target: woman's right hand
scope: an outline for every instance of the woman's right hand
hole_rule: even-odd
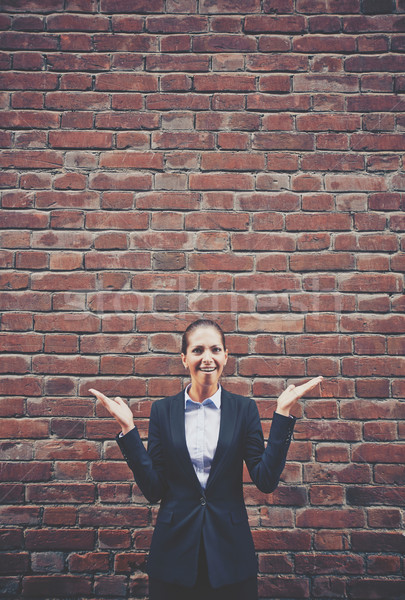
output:
[[[99,391],[94,389],[87,390],[96,397],[116,420],[122,428],[122,432],[124,435],[135,427],[132,412],[127,403],[122,398],[116,397],[113,399],[109,398]]]

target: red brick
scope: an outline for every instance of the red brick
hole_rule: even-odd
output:
[[[386,182],[384,178],[380,176],[366,175],[335,175],[327,174],[325,177],[325,186],[327,191],[335,192],[358,191],[386,191]]]
[[[386,274],[355,273],[351,275],[343,275],[340,282],[339,287],[340,291],[377,292],[400,292],[401,284],[400,276],[394,274],[384,273]],[[376,330],[373,326],[369,331]],[[376,324],[381,321],[375,321]]]
[[[201,162],[201,168],[204,170],[227,170],[246,171],[263,170],[265,167],[265,157],[261,154],[248,153],[244,154],[239,152],[237,153],[229,153],[219,152],[211,153],[207,152],[202,155]]]
[[[82,73],[66,73],[61,75],[60,84],[60,90],[68,90],[73,89],[86,91],[91,89],[92,83],[92,79],[91,75]]]
[[[218,71],[239,71],[243,70],[244,66],[244,59],[243,55],[235,53],[222,53],[214,55],[212,59],[212,66],[213,70]]]
[[[120,15],[117,16],[115,15],[112,16],[112,28],[114,32],[135,32],[140,33],[143,29],[143,18],[140,16],[134,16],[129,14],[124,16]]]
[[[389,443],[370,443],[358,444],[354,449],[352,459],[357,462],[368,462],[391,463],[399,463],[403,462],[405,449],[405,445],[400,443],[395,444]]]
[[[405,134],[399,133],[380,133],[377,135],[374,133],[360,133],[356,134],[353,134],[351,138],[351,149],[358,151],[378,151],[385,150],[400,151],[405,149]]]
[[[52,147],[59,148],[97,148],[106,149],[112,147],[112,134],[107,132],[89,131],[85,131],[81,132],[77,131],[60,131],[58,132],[54,131],[49,133],[49,142]]]
[[[308,91],[325,92],[333,92],[352,93],[358,91],[359,87],[358,79],[355,75],[325,74],[296,74],[294,77],[293,87],[295,92],[304,92]]]
[[[368,170],[373,171],[393,171],[397,170],[399,165],[398,162],[398,156],[390,155],[384,155],[378,156],[371,156],[367,158],[367,166]]]
[[[108,571],[109,554],[105,552],[89,552],[85,554],[75,554],[73,553],[69,555],[68,562],[70,571],[75,572]]]
[[[329,527],[333,528],[340,527],[360,527],[364,526],[364,518],[363,511],[356,509],[344,509],[342,508],[338,510],[329,509],[308,508],[308,509],[298,509],[296,522],[298,527]]]
[[[152,147],[159,149],[214,149],[214,138],[213,134],[208,132],[204,133],[194,132],[187,133],[179,132],[153,132],[152,137]],[[193,174],[196,176],[199,174]]]
[[[0,522],[3,524],[17,525],[15,524],[34,525],[39,525],[39,514],[40,508],[38,507],[26,505],[24,506],[10,506],[4,505],[0,507]],[[10,496],[6,494],[6,499]],[[13,485],[17,487],[17,484]]]
[[[165,94],[149,94],[146,99],[146,108],[152,110],[177,110],[181,109],[200,110],[207,110],[210,106],[210,100],[208,96],[204,96],[200,94],[173,94],[167,93]]]
[[[107,173],[99,172],[101,173],[90,174],[89,187],[99,190],[108,190],[112,189],[125,190],[147,190],[151,188],[152,184],[152,177],[148,174],[123,174]]]
[[[319,13],[358,13],[360,10],[360,1],[356,0],[352,1],[348,0],[343,0],[340,2],[337,0],[298,0],[296,7],[298,11],[306,14]]]
[[[314,547],[318,550],[344,550],[344,537],[341,532],[337,531],[327,530],[321,530],[315,534]],[[322,578],[317,578],[318,590],[323,586],[321,582]],[[325,586],[324,589],[330,590],[329,586]],[[331,579],[329,576],[327,579],[329,584]]]
[[[126,151],[127,152],[120,152],[102,153],[100,160],[100,167],[109,168],[119,168],[152,169],[163,169],[163,155],[159,153],[130,152]]]
[[[191,89],[192,82],[191,77],[185,74],[178,74],[170,74],[162,75],[160,79],[160,83],[162,91],[187,91]]]
[[[291,47],[291,42],[288,36],[265,35],[259,36],[258,50],[261,52],[282,52],[289,51]]]
[[[102,16],[88,15],[78,15],[61,14],[57,15],[52,15],[47,17],[47,31],[108,31],[108,19]]]
[[[26,552],[15,553],[17,552],[10,553],[2,552],[2,563],[0,568],[0,572],[6,574],[21,573],[25,573],[29,572],[29,554]]]
[[[144,148],[149,147],[150,143],[150,133],[132,132],[117,132],[117,148],[126,148],[130,147],[139,148]]]
[[[263,15],[259,16],[249,16],[245,17],[245,31],[249,33],[267,33],[271,32],[278,33],[301,33],[305,31],[306,27],[306,22],[305,18],[299,15],[295,16],[266,16]]]
[[[19,52],[14,54],[13,61],[13,68],[16,70],[32,71],[35,70],[39,71],[43,69],[44,65],[44,61],[41,53],[27,52]]]
[[[38,31],[42,31],[44,28],[44,19],[38,16],[28,15],[30,16],[15,16],[13,23],[13,30]]]
[[[296,573],[313,574],[329,573],[338,574],[364,574],[364,564],[361,556],[359,556],[346,554],[342,556],[336,556],[336,554],[318,554],[315,558],[312,553],[309,555],[301,554],[296,557]]]
[[[211,30],[216,32],[229,33],[241,31],[242,20],[240,16],[213,16],[210,20],[211,26]],[[179,0],[172,0],[173,4],[179,2]],[[182,0],[187,2],[189,0]]]
[[[220,113],[201,113],[196,115],[196,128],[206,130],[214,130],[233,129],[250,131],[257,130],[260,125],[260,120],[258,115],[251,113],[246,113],[242,114],[236,113]]]
[[[253,538],[256,550],[258,551],[262,550],[266,551],[271,550],[286,550],[294,548],[294,550],[309,550],[310,542],[310,536],[308,532],[295,530],[291,531],[287,530],[275,530],[257,529],[253,531]]]
[[[399,526],[400,522],[400,513],[399,509],[392,508],[379,508],[370,508],[368,511],[368,524],[375,528],[395,528]]]
[[[246,1],[238,0],[234,1],[228,0],[216,0],[214,3],[213,0],[202,0],[200,11],[203,13],[217,13],[221,14],[248,12],[248,13],[255,12],[260,12],[260,4],[259,0],[244,0]]]
[[[33,33],[35,34],[10,31],[5,31],[0,33],[0,44],[2,48],[14,50],[29,50],[27,51],[36,50],[56,50],[58,42],[57,36],[53,35]],[[43,81],[49,80],[49,78],[39,78]],[[32,79],[28,77],[28,82]]]
[[[50,92],[45,95],[45,107],[47,108],[61,110],[97,110],[109,108],[109,99],[107,94],[88,92],[65,92]]]
[[[23,543],[23,538],[22,533],[23,533],[21,529],[9,529],[3,528],[0,534],[0,538],[2,543],[2,548],[7,549],[17,549],[22,547]]]
[[[190,35],[178,34],[168,34],[170,35],[160,37],[161,52],[191,52],[191,47],[192,39]]]
[[[99,538],[100,548],[130,548],[130,534],[128,529],[122,530],[100,529],[98,534]]]
[[[91,582],[86,580],[82,577],[70,575],[34,575],[24,577],[22,592],[24,596],[30,596],[39,597],[45,594],[59,595],[62,594],[73,594],[81,596],[86,596],[91,594]]]
[[[47,168],[52,169],[62,166],[63,161],[61,153],[49,150],[40,151],[42,150],[32,151],[27,150],[9,151],[5,150],[0,153],[0,166],[8,168],[39,169]]]
[[[215,74],[203,75],[198,74],[194,76],[194,85],[196,91],[255,91],[255,79],[253,75],[247,75],[249,74],[242,75],[238,74],[230,75]]]
[[[186,216],[185,223],[186,231],[203,229],[244,230],[248,229],[249,221],[249,216],[245,213],[236,213],[232,214],[219,212],[214,213],[210,212],[201,212],[197,213],[192,213]]]
[[[159,13],[163,11],[163,0],[139,0],[122,2],[115,0],[102,0],[100,8],[101,12],[112,13],[144,13],[144,12]]]
[[[354,345],[356,354],[385,354],[386,340],[384,336],[377,336],[367,335],[365,336],[358,336],[354,338]]]
[[[305,133],[281,133],[273,134],[260,132],[254,134],[253,143],[253,148],[264,150],[276,150],[280,149],[299,150],[312,150],[314,145],[313,136]]]
[[[254,183],[252,175],[246,174],[233,174],[221,173],[213,175],[209,173],[191,173],[189,180],[190,190],[211,190],[215,189],[220,190],[246,190],[253,189]]]
[[[70,33],[64,34],[63,32],[60,36],[60,49],[63,51],[77,51],[90,52],[92,49],[92,39],[90,35],[86,33]],[[67,64],[67,69],[77,70],[83,61],[83,56],[79,57],[77,61],[76,61],[74,56],[70,55]],[[93,59],[93,65],[98,65],[100,69],[107,68],[109,63],[107,57],[102,57],[100,63]],[[61,55],[55,55],[56,61],[52,66],[57,69],[59,67],[63,69],[61,65]],[[90,64],[91,62],[91,56],[90,58]]]
[[[247,59],[247,70],[252,71],[280,71],[278,70],[296,72],[305,71],[308,66],[308,60],[306,56],[283,54],[278,55],[276,54],[272,55],[262,54],[251,54]],[[290,91],[290,78],[288,78],[288,89],[275,90],[277,91]]]
[[[352,532],[352,549],[355,551],[369,551],[371,547],[374,552],[388,551],[389,552],[401,552],[403,547],[403,537],[401,533],[387,532],[375,532],[369,531],[359,532]]]
[[[3,481],[21,481],[25,482],[46,481],[51,478],[50,463],[29,461],[31,462],[23,462],[21,461],[18,463],[7,461],[7,463],[3,462],[0,471],[0,479]],[[8,428],[3,432],[8,435],[13,436],[13,433],[9,431],[12,428]],[[35,437],[35,432],[30,434],[27,433],[27,436]],[[18,431],[15,437],[22,437]],[[46,433],[41,434],[46,436]]]
[[[301,316],[291,315],[286,319],[284,315],[259,315],[255,316],[247,315],[240,315],[239,320],[239,327],[240,331],[249,332],[255,331],[260,332],[266,331],[270,332],[297,333],[302,333],[304,326],[304,320]],[[248,289],[248,285],[243,281],[239,287],[243,289],[244,287]],[[272,282],[278,275],[270,275]],[[274,290],[274,286],[267,285],[268,289]],[[263,368],[266,368],[260,359],[258,359]],[[266,277],[266,275],[262,275],[262,279]],[[300,364],[299,360],[296,364]],[[267,286],[263,285],[264,289]]]
[[[360,128],[361,124],[359,115],[351,115],[347,114],[343,115],[333,114],[329,115],[315,114],[309,115],[297,115],[297,129],[305,131],[354,131]]]
[[[281,113],[276,115],[266,115],[263,119],[263,129],[271,131],[277,130],[280,131],[288,131],[293,130],[293,121],[292,116],[285,113]]]
[[[368,561],[367,568],[367,572],[371,574],[398,574],[400,570],[400,566],[399,557],[395,556],[383,556],[376,555],[372,556],[369,556]]]
[[[0,416],[21,416],[25,413],[25,409],[23,405],[23,399],[15,397],[11,399],[6,397],[0,398]]]

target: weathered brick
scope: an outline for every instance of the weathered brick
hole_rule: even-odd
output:
[[[247,0],[127,0],[3,1],[0,18],[1,204],[1,347],[1,496],[6,575],[0,585],[6,597],[147,597],[144,566],[158,509],[148,508],[114,440],[118,427],[107,411],[88,394],[91,386],[127,398],[145,442],[152,400],[181,390],[184,371],[178,355],[183,328],[198,316],[211,316],[225,327],[230,354],[223,384],[227,389],[256,398],[266,437],[278,397],[288,385],[322,373],[323,384],[293,408],[298,420],[280,486],[271,496],[258,491],[244,468],[244,492],[259,560],[259,590],[262,597],[384,599],[401,594],[401,511],[403,504],[404,370],[404,176],[401,172],[405,122],[404,37],[404,0]],[[118,575],[109,574],[111,550]]]

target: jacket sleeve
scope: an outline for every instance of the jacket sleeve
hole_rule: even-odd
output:
[[[159,422],[156,404],[152,404],[149,424],[148,441],[148,448],[146,450],[136,427],[123,436],[116,435],[116,440],[127,463],[134,475],[134,479],[145,497],[149,502],[154,503],[158,502],[164,494],[166,488],[166,484],[164,474],[164,464],[160,436]]]
[[[285,465],[287,453],[296,419],[295,417],[287,417],[278,413],[274,412],[271,428],[266,448],[264,446],[264,438],[258,410],[255,401],[251,399],[248,411],[247,427],[244,453],[244,457],[251,479],[255,483],[259,490],[265,493],[270,493],[275,490],[278,485],[280,477]]]

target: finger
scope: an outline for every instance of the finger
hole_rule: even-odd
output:
[[[120,397],[115,397],[113,400],[117,403],[121,405],[125,405],[126,407],[127,403]]]
[[[322,380],[322,376],[318,377],[310,380],[304,384],[301,385],[296,388],[297,392],[298,390],[301,396],[302,395],[316,387]]]
[[[106,396],[102,393],[97,390],[93,389],[89,389],[88,391],[95,396],[96,396],[97,399],[104,404],[108,404],[111,400]]]

